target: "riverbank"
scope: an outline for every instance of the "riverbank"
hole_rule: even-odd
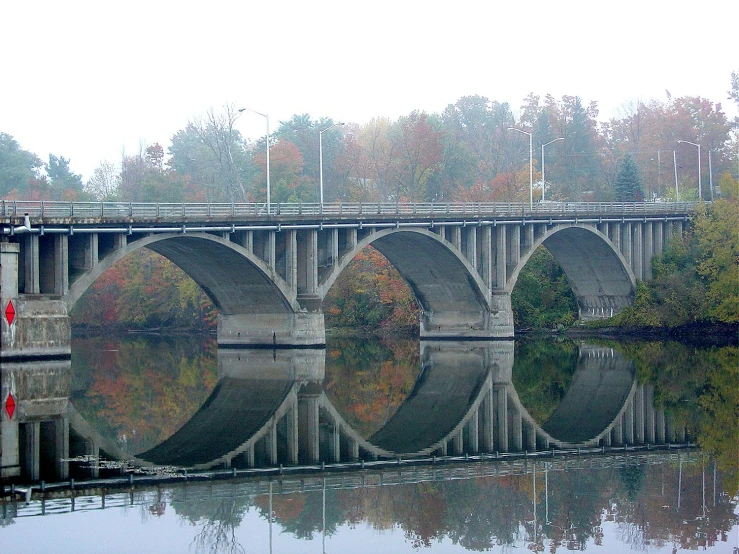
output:
[[[604,326],[601,321],[594,324],[586,323],[576,325],[561,331],[549,331],[552,333],[576,339],[580,338],[595,337],[615,339],[649,340],[654,341],[678,341],[684,343],[705,346],[709,345],[722,346],[739,344],[739,323],[732,324],[707,322],[699,322],[673,327],[639,327],[617,326]]]

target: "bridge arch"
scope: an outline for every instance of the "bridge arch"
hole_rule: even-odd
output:
[[[106,256],[91,270],[78,278],[71,286],[65,298],[70,311],[84,293],[102,274],[127,255],[142,248],[146,248],[167,258],[180,268],[198,284],[216,305],[220,312],[227,315],[252,311],[256,309],[269,313],[287,313],[295,308],[295,296],[274,272],[250,252],[234,243],[206,233],[152,235],[132,242]],[[255,294],[243,295],[244,287],[248,287]]]
[[[564,224],[553,227],[536,240],[517,263],[506,283],[506,293],[511,294],[516,284],[520,272],[540,245],[549,250],[565,272],[577,300],[581,319],[599,318],[612,316],[632,303],[636,284],[636,278],[629,263],[608,237],[593,226],[580,224]]]
[[[479,274],[465,256],[437,234],[424,229],[401,228],[397,229],[385,229],[371,234],[358,242],[354,248],[344,256],[320,287],[319,294],[323,300],[339,276],[364,247],[371,245],[386,257],[410,287],[422,311],[420,324],[421,338],[488,338],[491,321],[491,292]]]
[[[252,253],[235,243],[207,233],[152,235],[136,240],[109,254],[72,284],[64,297],[69,311],[102,273],[128,254],[142,248],[147,248],[167,258],[189,275],[204,291],[218,309],[218,341],[221,346],[253,344],[257,345],[285,343],[309,345],[324,344],[325,338],[322,314],[307,314],[300,308],[295,291],[275,271]]]

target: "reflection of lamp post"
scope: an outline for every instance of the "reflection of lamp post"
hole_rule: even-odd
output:
[[[542,152],[541,159],[541,168],[542,178],[541,176],[542,184],[542,196],[541,200],[544,201],[544,194],[546,186],[546,182],[544,176],[544,147],[557,141],[564,140],[564,137],[560,137],[541,145]]]
[[[508,128],[508,130],[513,130],[529,136],[529,152],[530,186],[530,209],[533,210],[533,152],[532,133],[515,128]]]
[[[319,131],[319,172],[320,194],[320,204],[323,204],[323,167],[322,144],[322,135],[327,131],[337,126],[344,125],[343,121],[332,125],[324,129]]]
[[[266,121],[266,171],[267,193],[267,213],[270,213],[271,192],[270,187],[270,166],[269,155],[270,145],[269,122],[269,118],[268,114],[264,114],[260,112],[247,108],[242,108],[238,110],[239,112],[248,111],[256,114],[265,117]]]
[[[698,147],[698,185],[699,199],[702,200],[701,176],[701,149],[700,145],[695,143],[683,140],[678,140],[677,143],[683,143],[692,145]]]

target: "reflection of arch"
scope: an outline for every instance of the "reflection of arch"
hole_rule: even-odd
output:
[[[512,383],[506,385],[509,406],[515,418],[520,417],[521,423],[527,430],[529,446],[532,450],[545,445],[563,447],[591,445],[598,445],[606,436],[610,437],[613,428],[618,425],[631,405],[637,390],[633,363],[625,359],[613,349],[585,345],[580,347],[580,354],[572,381],[565,396],[548,420],[541,425],[530,415],[521,401]]]
[[[383,254],[393,265],[409,285],[422,310],[421,323],[421,337],[427,337],[433,335],[463,338],[469,336],[487,336],[490,325],[491,297],[489,289],[475,269],[465,257],[437,234],[423,229],[407,229],[387,229],[375,232],[358,242],[353,250],[349,251],[321,285],[319,295],[324,298],[336,279],[362,249],[370,244]]]
[[[635,385],[633,364],[609,348],[582,346],[571,389],[543,427],[533,420],[521,403],[511,382],[513,343],[507,342],[468,344],[436,341],[422,344],[422,371],[411,394],[386,424],[369,438],[363,438],[349,426],[322,390],[323,351],[257,351],[227,350],[219,356],[220,383],[194,417],[173,436],[139,457],[155,464],[200,468],[330,462],[349,460],[492,452],[533,452],[541,449],[657,443],[681,438],[679,431],[671,427],[663,412],[653,409],[653,387]]]
[[[610,316],[631,304],[636,285],[636,280],[628,262],[608,238],[592,226],[573,224],[553,227],[536,240],[519,261],[508,280],[505,288],[509,293],[513,291],[520,272],[539,246],[544,246],[549,250],[565,272],[578,302],[581,318]]]

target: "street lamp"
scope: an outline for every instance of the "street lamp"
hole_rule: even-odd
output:
[[[529,136],[529,151],[530,187],[530,209],[533,210],[533,150],[532,133],[515,128],[512,127],[507,130],[513,130]]]
[[[270,177],[270,169],[269,152],[270,148],[269,119],[269,115],[247,108],[240,108],[238,112],[248,111],[266,118],[266,171],[267,193],[267,213],[271,214],[271,200]]]
[[[322,135],[329,130],[337,126],[342,126],[344,125],[343,121],[332,125],[324,129],[319,131],[319,167],[320,199],[320,204],[323,204],[324,197],[323,194],[323,167],[322,144]]]
[[[564,137],[560,137],[541,145],[542,152],[541,159],[541,168],[542,178],[541,176],[542,184],[542,202],[544,199],[544,195],[546,186],[546,182],[544,178],[544,147],[557,141],[564,140]]]
[[[677,143],[683,143],[687,144],[692,145],[698,148],[698,185],[699,199],[702,200],[701,174],[701,149],[700,145],[695,143],[683,140],[678,140]]]

